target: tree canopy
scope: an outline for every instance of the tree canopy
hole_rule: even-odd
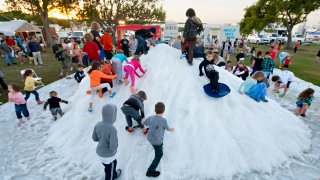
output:
[[[241,33],[246,34],[250,34],[253,30],[260,31],[274,23],[282,26],[286,28],[288,32],[288,45],[290,45],[291,41],[292,30],[294,26],[307,20],[307,16],[312,12],[320,8],[320,0],[259,0],[255,4],[245,9],[245,14],[243,18],[240,23],[240,29]]]
[[[142,23],[140,24],[150,23],[161,22],[165,21],[166,14],[162,7],[157,5],[158,4],[158,0],[107,0],[94,1],[90,0],[83,0],[83,6],[78,14],[78,18],[84,21],[96,21],[100,23],[100,24],[112,26],[118,25],[120,20],[124,21],[129,24],[136,23]]]

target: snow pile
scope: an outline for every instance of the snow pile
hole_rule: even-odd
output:
[[[236,174],[241,174],[254,171],[271,172],[273,168],[279,166],[293,157],[301,158],[303,151],[308,149],[310,145],[308,129],[301,120],[272,100],[267,103],[257,103],[249,98],[236,93],[241,80],[223,69],[217,68],[220,74],[220,82],[227,84],[231,89],[231,93],[223,98],[217,99],[211,98],[204,94],[202,86],[209,82],[206,78],[198,76],[198,68],[199,61],[195,62],[193,67],[188,66],[184,60],[179,59],[180,52],[165,45],[159,45],[158,47],[151,49],[148,55],[141,58],[142,64],[148,71],[143,79],[138,79],[137,86],[147,93],[148,99],[145,103],[146,116],[152,115],[155,103],[161,101],[166,104],[166,111],[164,117],[168,119],[169,125],[176,128],[176,133],[166,133],[164,145],[164,156],[159,167],[162,173],[159,179],[192,179],[220,177],[231,177]],[[74,174],[73,178],[78,179],[85,177],[97,178],[103,176],[102,166],[95,153],[96,144],[91,140],[92,130],[97,121],[101,121],[101,107],[107,103],[115,103],[118,108],[118,117],[115,125],[118,130],[119,143],[118,154],[118,167],[123,169],[122,179],[145,179],[145,173],[154,156],[153,149],[139,130],[135,131],[134,135],[129,135],[124,130],[126,123],[125,118],[120,109],[123,103],[130,95],[128,87],[115,87],[117,94],[111,101],[106,95],[94,103],[94,113],[88,113],[87,109],[90,96],[85,94],[89,86],[89,79],[85,77],[78,90],[69,100],[72,105],[66,115],[51,126],[48,140],[46,145],[54,147],[55,154],[59,157],[58,163],[40,168],[44,173],[55,172],[59,169],[56,178],[63,178],[66,173],[74,168],[86,169]]]

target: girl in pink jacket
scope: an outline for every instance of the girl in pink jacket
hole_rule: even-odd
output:
[[[14,102],[15,104],[15,110],[17,117],[19,121],[18,123],[18,127],[21,126],[22,122],[23,124],[24,122],[22,119],[22,113],[29,121],[29,113],[27,108],[26,101],[24,98],[23,94],[22,94],[18,85],[14,84],[10,84],[8,87],[9,94],[8,92],[9,103],[10,102]]]
[[[146,72],[146,70],[143,70],[140,62],[138,57],[134,57],[131,61],[124,65],[125,78],[124,79],[125,85],[127,85],[129,84],[128,77],[129,75],[131,80],[131,85],[130,89],[132,93],[134,93],[139,89],[135,88],[135,75],[140,78],[143,77],[143,76]],[[139,75],[136,71],[138,68],[143,74],[143,75]]]

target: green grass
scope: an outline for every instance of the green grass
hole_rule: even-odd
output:
[[[320,44],[311,44],[313,45],[309,46],[304,45],[300,46],[296,54],[292,51],[288,50],[281,50],[287,52],[293,55],[291,62],[292,62],[288,69],[293,72],[294,72],[295,76],[296,76],[304,80],[312,83],[318,86],[320,86],[320,66],[319,64],[315,64],[316,56],[316,55],[320,48]],[[255,47],[257,51],[259,50],[263,52],[263,54],[267,51],[268,51],[269,46],[265,45],[248,44],[249,47]],[[276,68],[280,67],[279,66],[279,60],[277,56],[275,63],[276,61]],[[245,61],[247,65],[250,65],[249,60],[251,58],[247,57]],[[236,62],[235,57],[236,56],[231,56],[231,60],[235,63]]]
[[[46,85],[47,85],[59,79],[59,76],[61,67],[60,62],[55,59],[51,49],[48,49],[47,53],[42,53],[42,58],[44,65],[45,66],[36,66],[32,64],[31,65],[27,63],[25,64],[20,64],[19,60],[15,58],[15,61],[19,64],[15,65],[7,66],[4,58],[0,58],[0,67],[2,71],[5,75],[4,79],[7,84],[14,83],[18,84],[22,90],[24,86],[24,82],[21,73],[20,75],[20,70],[27,69],[34,69],[38,76],[42,78],[42,82]],[[0,102],[7,102],[7,94],[8,92],[1,89],[1,86],[0,88],[0,94],[2,94],[0,97]]]
[[[38,75],[43,78],[42,82],[46,85],[51,83],[59,79],[61,64],[55,58],[50,48],[47,53],[42,53],[42,58],[45,65],[43,66],[36,66],[27,64],[21,65],[19,62],[18,65],[6,66],[4,58],[0,58],[0,67],[6,77],[4,79],[7,84],[14,83],[19,84],[22,89],[24,85],[23,79],[20,73],[20,70],[31,68],[35,70]],[[297,53],[289,52],[294,55],[292,59],[292,63],[290,66],[290,70],[294,72],[296,76],[304,80],[312,83],[316,85],[320,86],[320,65],[315,65],[316,54],[320,48],[320,44],[314,44],[310,46],[303,45],[299,48]],[[250,47],[256,47],[256,49],[264,52],[268,50],[268,46],[262,45],[249,44]],[[0,94],[3,94],[0,97],[0,102],[7,102],[7,91],[0,90]],[[231,60],[235,63],[236,61],[235,56],[231,56]],[[246,58],[247,65],[249,65],[249,58]],[[277,68],[279,65],[279,60],[276,60]],[[18,62],[17,58],[15,62]]]

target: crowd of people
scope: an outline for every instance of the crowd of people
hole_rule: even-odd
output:
[[[165,111],[165,104],[161,102],[155,103],[155,115],[146,117],[144,110],[144,103],[147,99],[147,93],[136,87],[136,78],[142,78],[147,71],[140,63],[140,54],[148,54],[149,46],[155,45],[159,42],[153,40],[153,36],[156,32],[155,28],[137,30],[129,39],[124,35],[121,41],[122,50],[116,50],[112,40],[113,28],[106,27],[103,36],[99,35],[100,25],[96,22],[92,22],[91,32],[84,35],[83,39],[79,43],[72,39],[65,39],[60,48],[55,50],[56,57],[61,63],[61,75],[81,83],[86,75],[91,81],[87,92],[91,97],[88,107],[90,113],[94,112],[94,104],[98,95],[101,99],[104,93],[108,92],[108,98],[113,98],[117,95],[113,90],[114,86],[130,85],[131,96],[125,101],[120,109],[125,117],[127,124],[125,128],[129,134],[133,134],[136,128],[140,128],[154,149],[155,156],[145,175],[149,177],[156,177],[161,174],[156,169],[163,155],[163,140],[165,130],[173,132],[163,115]],[[251,48],[249,53],[243,39],[237,39],[232,43],[228,38],[220,44],[216,39],[211,48],[205,52],[202,42],[197,40],[197,36],[203,29],[201,21],[196,15],[194,9],[188,9],[186,13],[187,19],[183,36],[178,36],[176,40],[169,43],[172,47],[181,50],[181,58],[186,59],[189,64],[193,65],[193,59],[199,57],[204,59],[199,66],[199,76],[206,75],[212,85],[214,93],[219,92],[219,73],[214,66],[222,67],[243,80],[238,90],[239,94],[245,94],[257,102],[268,102],[266,95],[270,77],[274,71],[276,58],[282,47],[280,41],[272,42],[269,51],[265,52]],[[117,162],[116,157],[118,145],[117,129],[113,125],[117,118],[117,106],[109,103],[102,107],[102,121],[97,123],[93,130],[92,139],[98,143],[96,152],[105,168],[105,179],[115,179],[120,176],[121,170],[117,168]],[[48,93],[50,98],[45,101],[40,100],[36,87],[37,81],[33,78],[34,72],[29,69],[24,72],[25,87],[24,85],[25,97],[17,84],[12,83],[7,86],[2,78],[3,76],[0,70],[0,85],[8,90],[9,101],[14,103],[19,126],[31,119],[27,106],[27,101],[32,93],[38,105],[45,103],[42,109],[46,110],[48,106],[54,120],[58,120],[58,114],[63,117],[64,113],[59,104],[69,102],[60,98],[55,90]],[[2,40],[0,47],[8,65],[15,64],[12,55],[31,57],[35,65],[42,65],[40,41],[35,37],[28,38],[20,43],[19,36],[14,39]],[[274,83],[273,93],[279,93],[280,89],[284,89],[281,97],[285,96],[295,75],[288,69],[291,62],[291,54],[281,54],[279,58],[282,70],[279,75],[274,75],[270,78]],[[308,88],[299,95],[296,104],[295,114],[305,117],[308,107],[312,104],[314,89]],[[251,68],[244,64],[247,55],[251,56]],[[236,54],[236,64],[232,63],[230,54]],[[73,79],[70,75],[73,69],[77,69]],[[83,72],[85,66],[90,66],[88,73]],[[316,61],[320,62],[320,50]],[[136,121],[138,125],[134,126],[132,120]],[[136,72],[139,68],[140,73]]]

